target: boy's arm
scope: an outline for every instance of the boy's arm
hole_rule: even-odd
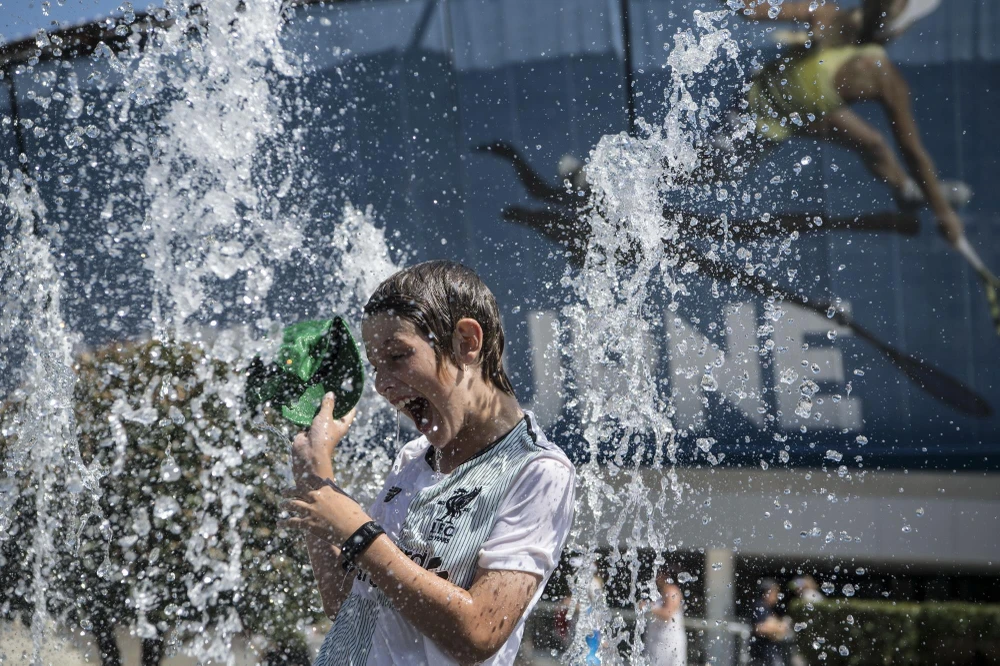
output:
[[[301,435],[293,440],[291,451],[291,466],[296,485],[300,484],[306,477],[314,476],[334,480],[333,457],[335,448],[346,432],[354,418],[355,410],[339,420],[333,419],[334,398],[331,392],[324,396],[321,410],[310,429],[310,433],[316,435],[317,441],[321,439],[328,445],[320,448],[310,446],[308,437]],[[344,571],[340,564],[340,548],[307,532],[305,536],[307,549],[313,571],[320,593],[325,614],[332,619],[336,616],[343,602],[350,593],[354,576]]]
[[[541,576],[517,571],[479,571],[470,589],[465,590],[418,565],[383,533],[375,539],[356,559],[357,566],[368,574],[369,580],[382,591],[404,618],[460,663],[476,664],[495,653],[506,641],[533,595]],[[327,559],[333,551],[315,547],[320,543],[343,542],[371,519],[355,501],[323,483],[309,490],[304,488],[287,490],[285,506],[298,515],[281,522],[284,526],[304,529],[319,542],[313,543],[320,565],[316,578],[327,591],[323,596],[325,609],[328,600],[331,607],[326,611],[339,611],[344,587],[337,589],[336,570],[337,564]]]
[[[522,474],[526,480],[515,484],[497,519],[498,525],[483,546],[483,552],[497,551],[493,557],[480,556],[480,567],[469,590],[463,589],[415,563],[384,534],[376,538],[356,559],[356,564],[388,598],[396,610],[409,622],[459,663],[473,664],[485,660],[503,646],[513,631],[541,581],[557,561],[572,521],[574,473],[567,462],[560,479],[553,479],[545,492],[540,493],[533,477]],[[326,484],[314,484],[312,488],[288,490],[286,506],[297,515],[283,522],[286,526],[305,529],[313,536],[329,543],[342,542],[371,519],[357,503]],[[519,548],[514,545],[525,540],[538,548]],[[528,465],[545,473],[545,465]]]
[[[314,575],[321,596],[324,612],[329,618],[334,619],[344,601],[350,593],[355,577],[353,573],[344,572],[340,564],[340,549],[306,532],[306,545]]]
[[[476,664],[495,654],[506,642],[534,594],[541,577],[526,572],[479,569],[470,590],[465,590],[414,563],[387,536],[382,535],[357,559],[359,566],[368,573],[372,581],[388,598],[396,610],[419,631],[460,664]]]

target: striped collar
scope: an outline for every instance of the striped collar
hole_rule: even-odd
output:
[[[525,416],[515,424],[513,428],[493,442],[480,450],[470,458],[459,465],[455,471],[474,461],[495,448],[502,443],[512,437],[517,435],[523,427],[535,442],[536,438],[530,416],[526,411]],[[430,444],[424,457],[425,461],[432,471],[438,472],[435,463],[435,450],[434,445]]]

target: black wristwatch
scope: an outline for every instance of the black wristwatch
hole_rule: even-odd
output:
[[[344,570],[349,570],[354,566],[354,562],[357,557],[368,548],[377,537],[385,533],[379,525],[373,521],[369,521],[356,530],[344,543],[341,548],[341,556],[342,566]]]

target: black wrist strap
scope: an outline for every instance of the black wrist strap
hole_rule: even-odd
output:
[[[342,566],[346,571],[353,567],[355,559],[368,548],[377,537],[384,534],[384,530],[374,521],[369,521],[356,530],[344,543],[341,548],[341,558]]]

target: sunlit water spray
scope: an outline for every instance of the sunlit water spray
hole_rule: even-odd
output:
[[[640,120],[637,133],[604,136],[592,152],[585,171],[592,195],[582,213],[592,231],[584,269],[567,275],[564,283],[576,293],[576,303],[564,309],[572,329],[575,381],[582,394],[581,421],[590,461],[581,469],[580,507],[595,525],[577,525],[569,548],[584,555],[572,586],[575,598],[584,599],[599,546],[585,535],[599,533],[611,548],[607,562],[612,577],[626,574],[633,608],[641,604],[639,548],[657,552],[655,567],[663,562],[663,554],[674,550],[669,529],[684,508],[683,488],[673,467],[679,446],[697,446],[716,463],[710,452],[713,432],[699,432],[695,438],[673,419],[678,392],[674,378],[666,386],[658,373],[657,340],[679,334],[685,313],[698,310],[696,282],[706,280],[695,257],[713,262],[733,257],[737,249],[723,215],[709,222],[681,214],[664,214],[670,196],[681,193],[685,202],[723,201],[731,196],[732,183],[709,185],[696,179],[722,109],[713,92],[699,96],[694,91],[697,84],[729,67],[743,75],[737,60],[738,45],[724,26],[731,12],[694,13],[694,28],[678,32],[665,48],[670,76],[664,99],[666,111],[663,123],[655,126]],[[616,663],[619,644],[628,642],[632,663],[644,663],[642,640],[646,619],[640,612],[631,637],[625,622],[599,602],[588,612],[581,612],[568,663],[582,663],[587,635],[598,629],[609,646],[601,653],[606,663]],[[671,358],[695,367],[703,395],[720,390],[716,376],[726,359],[693,347],[687,359]],[[729,285],[712,283],[711,294],[717,299]],[[644,475],[638,467],[643,460],[659,473]],[[673,355],[683,356],[685,348],[665,345]],[[749,131],[746,122],[733,139]]]
[[[159,405],[178,398],[165,377],[155,379],[141,395],[119,394],[103,418],[111,427],[112,463],[108,469],[82,461],[73,418],[75,345],[81,336],[69,330],[61,316],[62,277],[49,240],[59,240],[59,229],[24,176],[4,172],[4,213],[17,233],[7,238],[0,268],[5,273],[0,341],[6,348],[23,344],[28,358],[21,366],[16,415],[7,421],[3,439],[15,443],[6,452],[0,510],[0,538],[11,538],[10,509],[30,486],[38,523],[33,535],[34,582],[25,596],[34,603],[35,662],[52,635],[47,608],[73,606],[49,603],[48,595],[59,587],[51,566],[56,549],[72,554],[75,542],[61,533],[89,522],[109,541],[111,528],[95,510],[104,473],[115,483],[137,471],[126,467],[131,431],[181,427],[196,444],[202,461],[201,498],[184,551],[186,597],[165,605],[155,553],[130,553],[129,544],[150,534],[151,518],[159,524],[180,515],[182,506],[168,489],[183,475],[167,443],[151,508],[135,507],[135,536],[122,540],[125,562],[113,561],[107,541],[98,575],[114,583],[134,575],[129,605],[136,612],[130,631],[141,639],[183,638],[182,649],[203,660],[231,663],[233,638],[245,628],[232,604],[244,587],[241,522],[253,481],[242,477],[241,466],[266,454],[276,443],[251,427],[237,429],[236,441],[222,437],[197,405],[223,406],[228,422],[242,424],[243,369],[254,354],[273,355],[284,322],[302,317],[276,314],[267,302],[277,271],[299,268],[313,278],[303,299],[323,318],[337,312],[357,324],[366,295],[398,267],[372,212],[344,205],[318,238],[308,223],[334,194],[316,191],[314,172],[301,156],[311,111],[295,89],[303,70],[280,42],[287,11],[280,2],[252,3],[221,0],[191,6],[171,1],[140,25],[128,4],[115,32],[133,36],[123,51],[97,44],[90,80],[106,106],[89,110],[85,125],[77,71],[70,68],[44,79],[51,97],[39,99],[50,126],[34,123],[36,137],[57,136],[71,152],[87,150],[87,141],[102,134],[115,137],[108,155],[88,154],[89,166],[119,187],[92,191],[83,223],[106,231],[109,256],[140,252],[143,272],[127,276],[126,289],[151,296],[144,335],[205,354],[193,373],[201,395],[188,418],[174,406],[164,418]],[[389,465],[387,455],[375,445],[391,416],[368,387],[352,437],[339,456],[345,468],[343,483],[363,500],[374,495],[379,474]],[[355,476],[357,456],[366,456],[365,471],[377,477]],[[70,490],[71,502],[54,500],[54,485]],[[39,47],[53,47],[47,35],[38,34]]]
[[[98,484],[103,472],[97,464],[88,465],[83,462],[76,441],[72,401],[74,381],[72,370],[72,347],[77,337],[65,327],[61,312],[62,289],[49,242],[37,232],[46,210],[21,172],[3,172],[0,179],[6,187],[3,199],[7,229],[13,233],[6,237],[0,259],[5,294],[0,295],[0,347],[4,356],[14,354],[10,344],[23,344],[30,350],[19,373],[23,381],[13,398],[20,407],[16,416],[7,422],[4,429],[17,432],[16,441],[3,462],[4,479],[0,479],[0,541],[14,538],[27,539],[29,535],[17,533],[13,520],[14,506],[23,490],[32,497],[37,523],[29,539],[34,556],[31,569],[32,580],[23,583],[33,585],[35,602],[32,623],[35,661],[46,633],[54,629],[48,612],[50,596],[61,595],[54,554],[57,547],[76,547],[82,512],[87,515],[101,493]],[[18,485],[18,476],[29,478],[25,485]]]

